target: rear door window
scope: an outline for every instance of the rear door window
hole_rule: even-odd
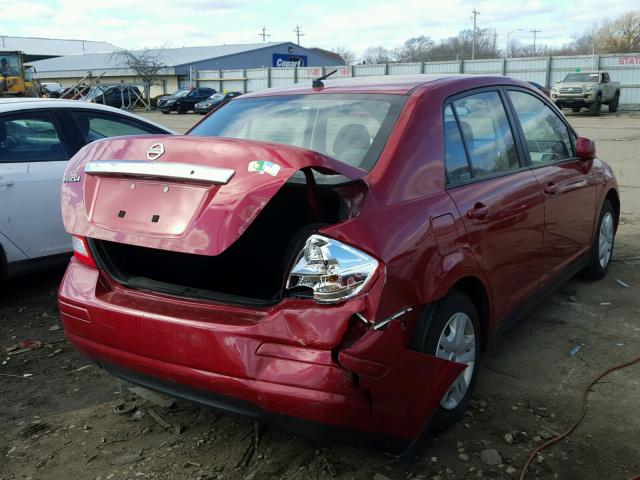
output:
[[[56,161],[66,161],[69,157],[66,147],[61,139],[62,137],[52,114],[48,112],[29,112],[0,117],[0,163],[29,162]]]
[[[457,121],[454,115],[451,105],[449,105],[445,108],[444,117],[445,155],[445,164],[448,183],[456,183],[463,182],[472,178],[471,169],[466,154],[464,145]]]
[[[529,153],[532,166],[543,165],[575,157],[568,127],[550,107],[533,95],[520,91],[510,90],[508,93],[525,138],[525,148]]]
[[[453,107],[457,115],[460,130],[466,146],[474,178],[493,176],[520,168],[519,158],[512,131],[500,96],[497,91],[486,91],[464,97],[453,101]]]

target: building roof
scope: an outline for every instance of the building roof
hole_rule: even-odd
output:
[[[339,54],[335,52],[317,47],[313,47],[309,49],[315,52],[326,57],[327,57],[331,58],[335,60],[337,64],[344,64],[346,63],[342,56]]]
[[[116,46],[106,42],[93,41],[77,39],[57,39],[34,37],[26,37],[0,36],[0,51],[20,51],[29,56],[37,57],[54,56],[60,56],[78,54],[86,54],[102,52],[110,52],[120,49]]]
[[[235,44],[212,46],[186,47],[178,48],[154,49],[133,51],[133,53],[144,53],[152,57],[157,57],[166,67],[173,67],[250,51],[287,43],[283,42],[271,43],[265,42],[250,44]],[[77,70],[98,70],[107,68],[127,68],[127,64],[122,56],[110,53],[102,53],[79,55],[71,55],[32,62],[38,72]]]

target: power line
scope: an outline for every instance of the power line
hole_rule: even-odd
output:
[[[296,33],[297,39],[297,44],[300,45],[300,37],[305,35],[305,34],[301,32],[301,30],[300,26],[296,26],[296,29],[293,31]]]
[[[533,54],[535,57],[536,53],[536,45],[537,33],[539,33],[542,31],[540,30],[535,29],[530,31],[532,34],[533,32]]]
[[[265,26],[263,26],[259,35],[260,36],[262,37],[262,41],[265,42],[267,37],[271,37],[271,35],[266,33],[267,31]]]
[[[472,54],[471,58],[474,59],[475,55],[476,38],[477,32],[476,22],[476,18],[480,13],[474,8],[472,12],[473,16],[473,37],[472,50]]]

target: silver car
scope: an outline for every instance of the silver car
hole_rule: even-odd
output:
[[[60,209],[61,184],[67,161],[81,148],[92,141],[107,137],[146,134],[174,134],[171,130],[133,114],[112,107],[69,100],[16,98],[0,100],[0,279],[44,268],[67,260],[71,251],[71,239],[63,227]]]

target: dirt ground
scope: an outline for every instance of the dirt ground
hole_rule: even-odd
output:
[[[0,479],[237,479],[254,480],[278,478],[311,480],[329,478],[390,480],[411,479],[515,479],[533,446],[568,427],[579,415],[582,391],[591,379],[608,367],[640,355],[640,113],[605,114],[597,118],[571,113],[567,114],[580,133],[595,138],[600,156],[613,164],[622,188],[622,219],[616,242],[615,257],[608,276],[596,283],[573,279],[509,332],[483,357],[473,404],[464,422],[447,432],[430,437],[417,463],[405,464],[379,452],[343,444],[309,440],[271,427],[260,430],[256,451],[250,459],[245,456],[254,441],[254,426],[250,422],[221,415],[182,400],[167,408],[131,393],[125,385],[93,366],[65,342],[56,307],[56,289],[63,271],[57,270],[0,284],[0,436]],[[627,479],[640,472],[640,364],[609,376],[593,388],[586,419],[570,438],[544,452],[529,471],[528,479]],[[181,132],[202,117],[194,115],[164,115],[152,113],[149,117]],[[44,342],[38,350],[6,352],[25,338]],[[487,465],[479,453],[494,448],[502,458],[500,465]],[[117,413],[113,409],[122,403],[133,410]],[[574,355],[569,354],[577,344],[581,349]]]

